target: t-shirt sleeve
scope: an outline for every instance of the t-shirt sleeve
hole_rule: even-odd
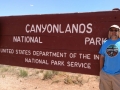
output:
[[[104,52],[103,45],[102,45],[99,51],[99,55],[100,54],[104,56]]]
[[[99,51],[99,55],[100,54],[104,56],[105,56],[105,48],[107,40],[105,40],[102,45]]]

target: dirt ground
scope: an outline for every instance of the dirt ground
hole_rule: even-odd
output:
[[[99,90],[98,85],[99,87],[99,76],[88,75],[72,73],[64,72],[62,72],[62,74],[55,75],[53,78],[45,80],[43,80],[43,74],[42,74],[35,69],[23,68],[16,67],[12,68],[9,66],[10,67],[3,66],[5,67],[0,67],[0,90]],[[20,70],[22,69],[27,70],[28,75],[25,77],[20,77],[19,73],[19,69]],[[71,78],[68,79],[68,77],[74,77],[76,76],[80,79],[77,81]],[[42,71],[44,71],[43,69]]]

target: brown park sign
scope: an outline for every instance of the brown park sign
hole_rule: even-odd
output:
[[[0,64],[12,65],[17,66],[36,68],[43,69],[62,71],[77,73],[89,74],[94,75],[99,75],[99,50],[103,41],[107,39],[108,28],[113,24],[117,24],[120,25],[120,11],[105,11],[103,12],[98,12],[78,13],[58,14],[38,15],[34,15],[12,16],[8,16],[0,17]]]

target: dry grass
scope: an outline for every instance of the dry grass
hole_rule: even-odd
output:
[[[77,73],[73,73],[61,72],[50,70],[36,69],[30,68],[20,67],[12,66],[4,65],[0,65],[0,75],[3,77],[1,78],[5,78],[5,74],[8,73],[12,75],[15,75],[20,78],[24,78],[36,76],[42,80],[52,80],[52,83],[50,84],[58,83],[63,82],[61,83],[68,84],[73,84],[80,85],[80,86],[84,84],[89,82],[89,81],[93,80],[94,77],[96,81],[97,79],[99,83],[99,76],[87,75]]]

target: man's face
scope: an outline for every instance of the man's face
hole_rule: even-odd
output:
[[[118,37],[118,29],[117,29],[113,27],[114,28],[110,28],[109,33],[110,31],[110,36],[111,38],[115,38]]]

